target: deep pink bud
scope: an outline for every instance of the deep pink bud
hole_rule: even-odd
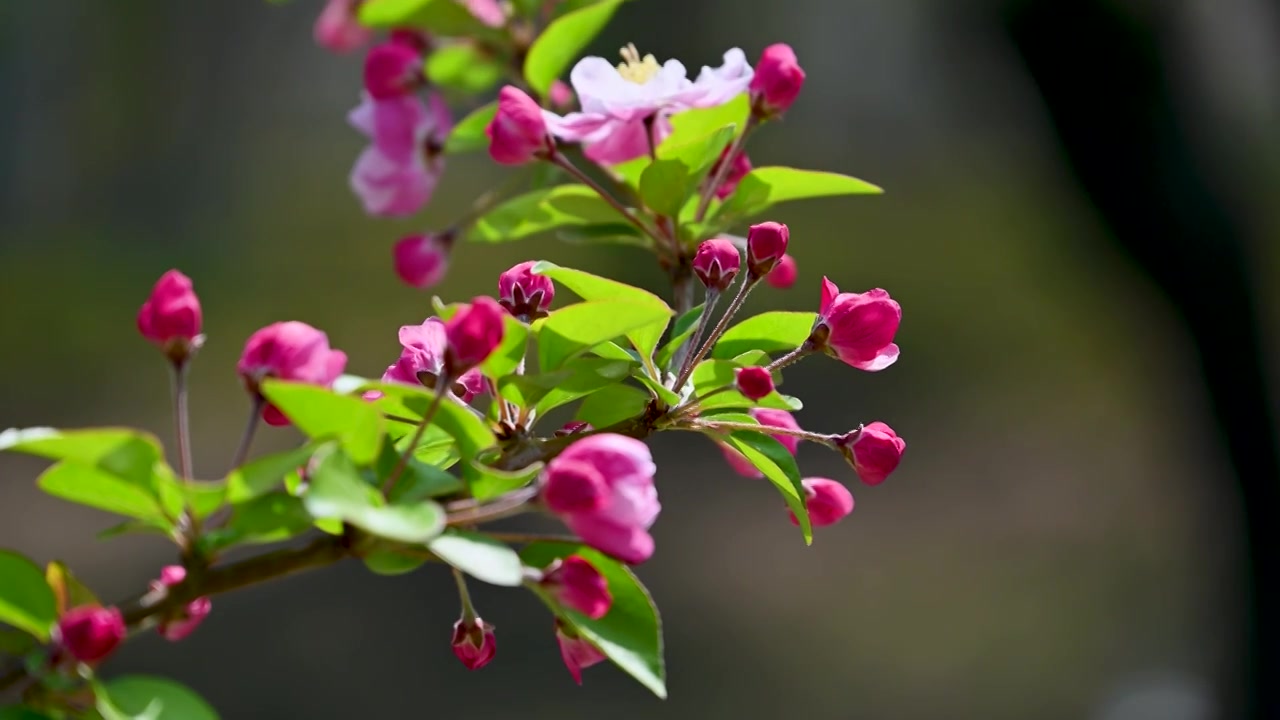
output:
[[[359,23],[356,17],[356,10],[359,0],[329,0],[317,18],[313,31],[315,43],[333,52],[344,53],[350,52],[364,45],[372,36],[372,31]]]
[[[584,421],[571,421],[555,431],[554,435],[560,437],[577,434],[586,433],[591,431],[595,428],[589,423]]]
[[[420,56],[425,55],[430,47],[430,39],[425,33],[420,31],[406,28],[398,28],[392,30],[388,36],[388,40],[393,43],[397,43],[415,50]]]
[[[506,22],[506,15],[498,0],[462,0],[462,4],[469,10],[472,15],[483,23],[491,27],[502,27]]]
[[[757,65],[749,88],[754,100],[753,105],[766,114],[780,113],[786,111],[792,104],[802,88],[806,74],[799,65],[794,52],[789,45],[780,43],[765,48]]]
[[[763,367],[757,366],[748,366],[736,370],[735,379],[735,386],[740,393],[751,400],[759,400],[767,396],[774,391],[774,385],[771,373]]]
[[[542,492],[543,502],[550,511],[559,514],[582,513],[596,511],[606,502],[610,487],[601,473],[592,463],[569,461],[558,462],[553,472],[547,472]]]
[[[574,103],[574,94],[572,88],[567,84],[560,80],[554,80],[548,92],[548,98],[554,108],[561,109],[567,109]]]
[[[732,195],[743,178],[753,169],[752,164],[746,153],[741,150],[734,156],[734,160],[721,183],[716,189],[715,194],[717,198],[723,200]],[[716,177],[730,148],[726,147],[708,174],[709,177]]]
[[[396,243],[393,249],[394,264],[396,273],[406,284],[419,289],[425,289],[433,286],[442,280],[448,268],[453,237],[450,233],[428,234],[407,236]]]
[[[752,279],[763,277],[773,270],[785,254],[789,243],[789,230],[786,225],[774,222],[764,222],[750,227],[747,242],[747,267]]]
[[[504,334],[504,312],[497,302],[487,296],[475,297],[471,304],[462,306],[451,319],[445,322],[445,334],[447,342],[445,354],[445,371],[451,379],[458,378],[465,372],[483,362],[501,344]]]
[[[856,471],[860,478],[865,484],[873,486],[882,483],[898,466],[906,446],[905,440],[897,436],[894,430],[882,422],[873,422],[858,430],[849,433],[838,441],[841,452]]]
[[[424,81],[422,57],[417,49],[409,44],[392,40],[379,44],[371,49],[364,60],[364,87],[372,97],[379,100],[393,98],[409,93]]]
[[[805,343],[807,347],[831,355],[856,368],[868,371],[879,371],[891,365],[898,359],[899,347],[892,342],[901,321],[901,308],[883,289],[874,289],[864,293],[840,293],[836,285],[824,277],[820,312],[809,337]]]
[[[798,276],[797,266],[793,256],[786,254],[780,260],[776,266],[765,277],[765,282],[776,289],[788,289],[794,285]]]
[[[834,524],[853,511],[855,503],[854,499],[848,489],[837,482],[827,478],[803,478],[802,484],[806,492],[805,502],[812,527],[822,527]],[[800,525],[794,513],[788,510],[792,523]]]
[[[608,589],[607,579],[589,562],[580,556],[574,555],[557,561],[547,568],[540,585],[561,605],[581,613],[592,619],[600,619],[606,615],[612,603],[612,597]]]
[[[704,241],[699,246],[692,261],[694,272],[702,283],[709,289],[723,291],[731,285],[741,266],[741,256],[736,246],[727,239],[715,238]]]
[[[190,279],[178,270],[169,270],[157,281],[149,297],[142,306],[137,317],[137,326],[143,337],[162,347],[174,362],[183,362],[201,343],[202,310]]]
[[[93,604],[70,609],[60,618],[54,632],[54,640],[79,662],[96,663],[110,655],[125,637],[126,627],[121,613],[117,607],[104,608]]]
[[[464,617],[455,622],[452,639],[452,650],[457,657],[469,670],[477,670],[488,664],[496,654],[496,639],[493,626],[484,622],[480,617],[469,619]]]
[[[551,147],[543,112],[536,102],[524,92],[512,86],[506,86],[500,90],[497,113],[486,129],[486,134],[490,141],[489,154],[499,164],[516,165],[527,163],[547,153]]]
[[[237,370],[251,394],[258,395],[261,381],[268,377],[329,387],[345,368],[347,356],[341,351],[331,349],[326,334],[305,323],[292,321],[272,324],[257,331],[248,340],[237,366]],[[271,425],[288,425],[288,419],[273,406],[265,405],[263,419]]]
[[[499,304],[513,316],[527,321],[545,316],[551,304],[555,294],[554,284],[549,277],[533,273],[532,269],[537,263],[533,261],[527,261],[518,264],[501,274],[498,281],[499,297]]]
[[[200,597],[190,602],[179,612],[172,616],[162,619],[157,628],[160,635],[171,641],[179,641],[191,634],[211,611],[211,600],[207,597]],[[158,591],[178,585],[185,579],[186,569],[179,565],[170,565],[162,568],[159,579],[151,583],[152,591]]]
[[[768,428],[773,427],[794,430],[801,429],[790,413],[783,410],[764,408],[752,408],[748,413],[762,425],[761,432],[768,434]],[[734,470],[744,477],[758,478],[763,477],[762,473],[742,455],[728,446],[723,447],[725,459]],[[794,456],[798,450],[799,440],[796,436],[777,434],[772,436],[778,441]]]
[[[605,660],[606,656],[569,626],[557,618],[555,625],[556,638],[559,645],[563,661],[577,684],[582,685],[582,670]]]

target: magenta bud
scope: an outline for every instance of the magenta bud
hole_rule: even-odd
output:
[[[831,355],[856,368],[868,371],[879,371],[893,364],[898,359],[899,349],[893,341],[901,319],[901,307],[883,289],[874,289],[864,293],[840,293],[836,285],[824,276],[820,311],[806,344],[810,349]]]
[[[422,57],[417,49],[410,44],[393,40],[372,47],[365,59],[363,76],[365,89],[372,97],[379,100],[393,98],[407,94],[424,81]]]
[[[834,524],[852,512],[855,504],[854,499],[848,489],[832,479],[816,478],[803,478],[802,483],[806,493],[805,503],[812,527],[822,527]],[[798,525],[799,523],[794,513],[788,510],[792,523]]]
[[[735,386],[740,393],[751,400],[759,400],[774,392],[774,385],[771,373],[763,367],[757,366],[750,366],[737,369],[735,375]]]
[[[873,422],[860,429],[848,433],[838,441],[838,446],[848,462],[852,465],[863,483],[873,486],[881,483],[898,467],[906,445],[905,440],[897,436],[894,430],[883,422]]]
[[[749,87],[753,100],[753,106],[758,113],[769,115],[785,112],[793,103],[801,90],[805,79],[805,72],[800,66],[793,50],[789,45],[780,43],[765,48],[755,68],[755,72]]]
[[[752,164],[746,153],[740,150],[736,155],[722,182],[716,189],[715,195],[718,199],[723,200],[732,195],[741,181],[753,168]],[[709,177],[716,177],[730,148],[726,148],[708,173]]]
[[[554,563],[545,570],[540,584],[547,593],[561,605],[581,613],[592,619],[600,619],[606,615],[612,603],[612,597],[608,589],[607,579],[589,562],[580,556],[572,555]]]
[[[469,670],[477,670],[488,664],[496,654],[496,639],[493,626],[476,617],[469,619],[464,617],[455,622],[451,644],[455,655]]]
[[[54,630],[54,640],[79,662],[96,663],[108,657],[123,640],[126,634],[126,627],[121,613],[117,607],[104,608],[93,604],[72,609],[63,614]]]
[[[485,131],[490,141],[489,153],[492,159],[500,164],[511,165],[524,164],[547,155],[551,148],[542,108],[530,97],[520,89],[507,85],[500,91],[497,112]]]
[[[292,321],[275,323],[258,330],[248,339],[236,369],[251,394],[258,395],[261,381],[268,377],[329,387],[345,369],[347,357],[344,352],[331,349],[325,333],[305,323]],[[263,419],[271,425],[288,425],[288,420],[275,406],[265,405],[263,412]]]
[[[710,290],[723,291],[729,287],[738,273],[742,262],[738,249],[729,240],[721,238],[712,238],[700,244],[692,262],[694,272],[702,283]]]
[[[747,267],[751,278],[756,279],[768,275],[780,261],[785,254],[789,243],[789,230],[786,225],[774,222],[765,222],[749,227],[747,243]]]
[[[188,603],[185,607],[159,622],[157,630],[161,636],[172,642],[179,641],[190,635],[210,613],[212,607],[210,597],[200,597]],[[175,586],[181,583],[186,578],[186,569],[178,564],[163,567],[159,579],[152,583],[153,591]]]
[[[450,379],[460,378],[462,374],[483,362],[501,344],[504,334],[504,311],[492,298],[481,296],[473,299],[472,303],[463,305],[444,325],[446,344],[444,368]]]
[[[765,277],[765,282],[776,289],[790,289],[796,281],[798,273],[796,262],[792,255],[786,254],[781,258],[776,266]]]
[[[557,462],[546,471],[541,495],[544,503],[550,511],[559,514],[585,513],[597,510],[606,502],[609,490],[607,482],[600,471],[591,463],[570,461]]]
[[[546,316],[555,294],[554,284],[549,277],[533,273],[532,269],[537,263],[533,261],[525,261],[514,266],[500,275],[498,284],[499,292],[499,304],[514,317],[527,321]]]
[[[395,271],[402,281],[414,288],[425,289],[434,286],[442,280],[448,268],[453,240],[452,233],[414,235],[403,238],[394,245],[393,254]]]
[[[178,270],[169,270],[156,282],[151,294],[141,307],[137,317],[137,326],[143,337],[161,347],[174,363],[184,362],[201,343],[202,309],[190,279]]]
[[[364,45],[372,36],[372,31],[359,23],[356,14],[356,7],[360,0],[329,0],[315,22],[313,31],[315,43],[335,53],[348,53]]]
[[[605,655],[593,645],[581,636],[571,627],[557,618],[555,622],[556,639],[559,645],[563,662],[577,684],[582,685],[582,670],[599,663],[606,659]]]
[[[577,434],[583,434],[591,431],[595,428],[589,423],[584,421],[571,421],[555,431],[554,436],[561,437]]]

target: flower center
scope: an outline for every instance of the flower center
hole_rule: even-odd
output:
[[[633,42],[629,44],[619,51],[624,61],[618,65],[618,72],[625,79],[637,84],[645,84],[656,75],[661,67],[653,54],[645,55],[642,59]]]

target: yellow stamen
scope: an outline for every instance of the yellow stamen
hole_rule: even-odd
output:
[[[633,43],[630,43],[619,51],[624,61],[618,65],[618,72],[625,79],[638,84],[646,84],[661,68],[654,55],[650,54],[646,55],[642,59],[638,51]]]

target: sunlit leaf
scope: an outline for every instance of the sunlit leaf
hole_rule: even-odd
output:
[[[428,548],[446,562],[481,581],[496,585],[514,587],[521,585],[524,578],[523,565],[518,554],[508,546],[483,534],[456,530],[450,530],[428,542]]]
[[[362,399],[336,393],[329,389],[303,383],[269,380],[264,381],[261,389],[264,396],[287,416],[299,430],[315,440],[336,439],[352,460],[359,464],[369,464],[376,457],[384,430],[385,421],[375,407]]]
[[[54,593],[47,583],[45,575],[36,564],[19,554],[7,551],[0,551],[0,621],[30,633],[43,641],[49,640],[49,631],[57,619],[57,601]]]
[[[812,531],[805,503],[805,492],[794,456],[776,439],[760,432],[748,431],[736,431],[724,438],[729,445],[740,453],[753,465],[762,472],[779,491],[789,507],[798,519],[806,544],[812,544]]]
[[[524,75],[530,86],[540,95],[545,95],[554,81],[562,75],[569,65],[604,27],[624,0],[602,0],[602,1],[560,16],[546,27],[531,47],[524,63]]]
[[[789,351],[797,349],[809,336],[816,317],[816,313],[773,311],[753,316],[729,328],[716,344],[711,354],[715,358],[731,358],[751,350],[761,350],[766,352]]]

